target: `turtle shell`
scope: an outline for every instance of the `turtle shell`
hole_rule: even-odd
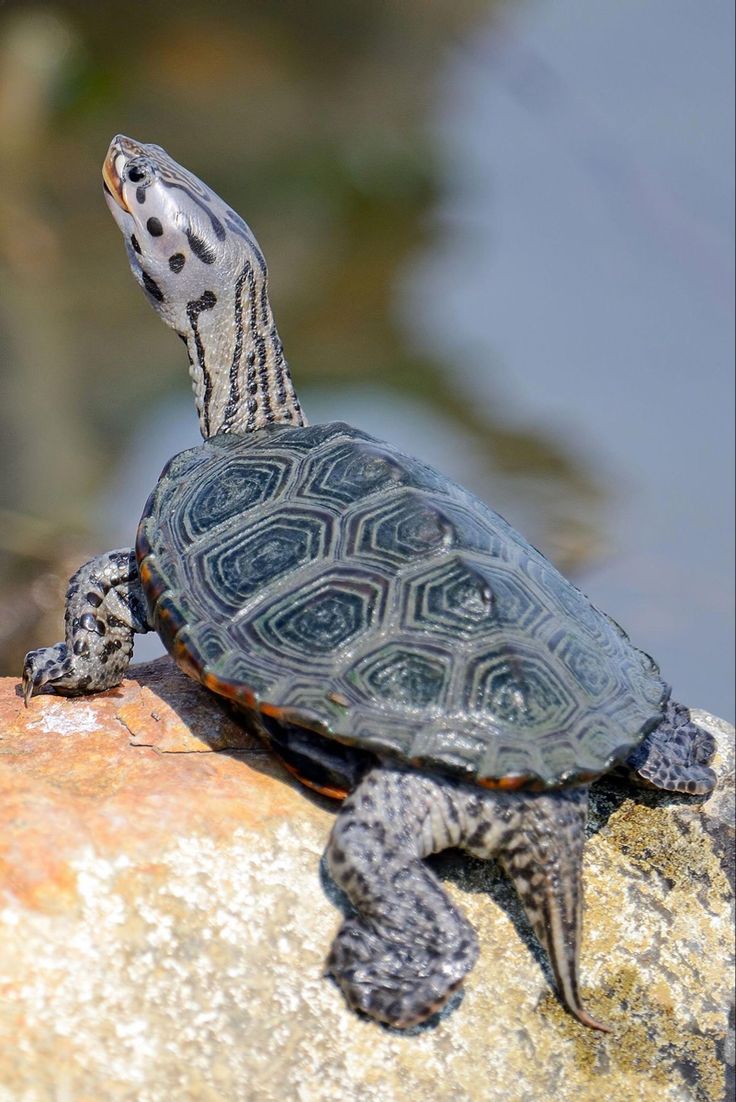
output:
[[[626,756],[661,719],[669,691],[653,661],[501,517],[463,489],[424,464],[342,423],[307,427],[275,426],[246,435],[220,434],[170,460],[145,508],[136,540],[140,574],[155,626],[176,662],[212,690],[284,722],[296,724],[349,745],[492,786],[556,786],[592,779]]]

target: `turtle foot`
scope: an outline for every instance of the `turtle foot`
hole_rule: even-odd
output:
[[[334,941],[327,964],[327,970],[340,986],[350,1007],[395,1028],[406,1029],[425,1021],[444,1007],[475,962],[478,950],[475,935],[467,923],[458,944],[451,956],[442,955],[430,945],[417,946],[383,936],[359,917],[346,920]]]
[[[34,694],[49,686],[62,695],[70,696],[101,691],[118,685],[125,674],[132,654],[134,634],[149,631],[144,595],[142,591],[134,552],[130,548],[104,553],[83,565],[72,577],[67,591],[65,611],[66,641],[53,646],[29,651],[25,658],[22,679],[23,695],[26,707]]]
[[[663,721],[626,760],[625,769],[631,781],[642,786],[695,795],[704,795],[712,791],[716,783],[716,774],[708,765],[714,754],[716,743],[711,733],[692,722],[689,710],[683,705],[669,701]]]
[[[22,678],[22,687],[24,702],[27,708],[32,696],[47,686],[52,686],[55,690],[67,695],[84,692],[84,687],[78,684],[74,678],[72,660],[65,643],[58,643],[50,647],[40,648],[28,652],[25,657]]]

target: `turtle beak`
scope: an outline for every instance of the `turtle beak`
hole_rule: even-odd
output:
[[[122,171],[131,154],[124,146],[132,144],[130,139],[118,134],[111,142],[102,167],[103,186],[106,192],[123,211],[131,213],[130,209],[124,197],[122,183]]]
[[[111,146],[103,163],[102,173],[104,189],[122,210],[131,213],[123,194],[121,177],[117,168],[117,161],[122,155]]]

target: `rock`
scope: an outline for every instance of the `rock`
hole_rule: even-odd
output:
[[[588,1009],[614,1029],[608,1037],[583,1028],[561,1008],[511,889],[493,866],[452,854],[434,860],[450,891],[478,929],[483,952],[463,994],[433,1023],[404,1035],[360,1019],[347,1010],[336,987],[322,976],[325,953],[340,918],[335,892],[319,864],[334,807],[297,786],[263,748],[200,688],[165,659],[135,669],[119,689],[82,700],[37,696],[25,711],[14,680],[0,681],[0,1102],[228,1100],[393,1100],[437,1097],[488,1102],[513,1099],[702,1100],[721,1102],[729,1054],[727,1026],[732,950],[733,759],[728,757],[732,728],[700,713],[719,741],[719,788],[704,802],[601,783],[594,790],[585,871],[587,898],[581,981]]]

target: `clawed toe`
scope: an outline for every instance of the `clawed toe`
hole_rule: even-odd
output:
[[[27,708],[31,697],[46,685],[58,683],[68,674],[70,664],[65,643],[59,643],[51,647],[41,648],[28,652],[25,658],[22,679],[22,688],[24,703]]]

